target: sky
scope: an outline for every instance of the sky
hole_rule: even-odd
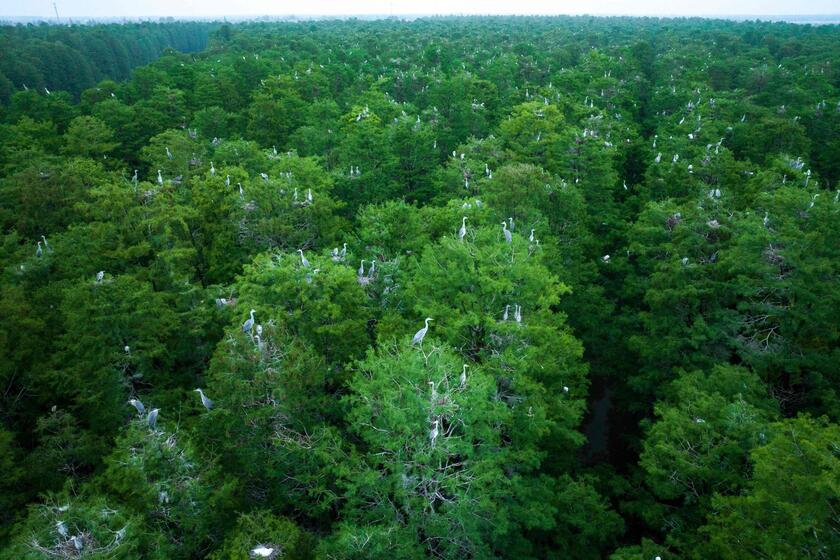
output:
[[[313,0],[307,2],[287,2],[273,0],[55,0],[61,18],[86,16],[95,17],[139,17],[168,16],[183,17],[283,15],[410,14],[599,14],[677,16],[700,15],[781,15],[839,14],[840,10],[839,0],[600,0],[596,2],[589,0]],[[53,0],[0,0],[0,16],[19,16],[54,17]]]

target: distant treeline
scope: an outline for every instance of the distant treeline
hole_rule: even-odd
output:
[[[125,24],[54,26],[48,24],[0,27],[0,101],[7,103],[14,91],[25,88],[64,90],[76,96],[84,89],[93,86],[106,77],[118,81],[128,78],[132,69],[155,60],[165,49],[170,48],[184,52],[200,51],[207,45],[209,33],[219,27],[219,23],[199,22],[155,23],[144,22]]]

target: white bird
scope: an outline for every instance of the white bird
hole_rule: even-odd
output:
[[[428,330],[429,326],[429,322],[434,320],[431,318],[427,317],[424,322],[425,326],[418,331],[414,336],[412,340],[412,346],[422,342]]]
[[[308,189],[306,198],[309,203],[311,204],[313,201],[313,197],[311,189],[312,188]]]
[[[605,263],[609,263],[610,261],[610,256],[609,254],[602,256],[602,261]]]
[[[210,170],[211,176],[215,176],[216,171],[214,165],[212,161],[210,163]]]
[[[68,531],[66,526],[64,522],[62,521],[58,521],[55,523],[56,529],[58,532],[62,537],[67,538],[68,536]]]
[[[507,228],[507,223],[503,221],[501,224],[503,227],[503,232],[505,239],[507,243],[512,243],[512,235],[508,229]]]
[[[655,159],[655,163],[660,163],[662,154],[659,152],[656,157]]]
[[[529,242],[533,243],[535,238],[534,236],[535,230],[536,229],[531,229],[529,238]]]
[[[76,535],[71,538],[74,548],[78,551],[76,552],[80,552],[84,549],[84,544],[83,537],[79,536]]]
[[[516,303],[514,317],[516,322],[521,324],[522,320],[521,310],[521,306],[517,304]]]
[[[308,268],[310,265],[309,261],[306,258],[303,253],[303,249],[298,249],[299,254],[300,252],[301,261],[301,265],[304,267]]]
[[[362,258],[361,263],[359,269],[357,270],[357,274],[359,277],[363,277],[365,275],[364,272],[364,264],[365,260],[363,259]]]
[[[169,160],[172,160],[174,156],[173,155],[168,146],[166,148],[165,146],[166,155]]]
[[[198,388],[193,391],[198,392],[200,396],[201,402],[207,410],[211,410],[215,403],[204,394],[202,389]]]
[[[509,217],[509,228],[512,232],[515,228],[514,219],[511,217]]]
[[[466,227],[465,222],[466,224],[467,217],[462,217],[462,224],[459,230],[458,235],[459,240],[463,241],[463,240],[466,235]]]
[[[147,421],[148,427],[153,430],[155,429],[158,416],[159,412],[159,409],[155,408],[148,414]]]
[[[346,255],[347,251],[347,243],[343,243],[343,247],[340,253],[340,256],[343,260]]]
[[[247,333],[251,330],[254,325],[254,318],[255,310],[251,308],[249,318],[243,324],[242,328],[243,332]]]
[[[131,399],[127,402],[130,404],[137,410],[139,416],[142,416],[145,412],[145,408],[143,404],[140,400],[136,399]]]
[[[465,388],[467,379],[466,371],[468,366],[467,364],[463,364],[463,367],[462,372],[460,376],[460,385],[461,389]]]
[[[40,257],[43,255],[43,251],[41,243],[41,241],[37,241],[36,257]]]
[[[769,226],[769,214],[766,210],[763,220],[763,224],[765,228]]]
[[[429,437],[432,447],[434,447],[437,438],[439,434],[439,420],[434,420],[434,424],[433,428],[429,431]]]
[[[505,306],[505,307],[502,320],[505,321],[507,321],[509,317],[509,310],[510,306],[509,304]]]
[[[161,171],[159,168],[157,175],[157,182],[159,185],[163,185],[163,180],[161,172]]]
[[[681,264],[684,266],[688,264],[689,260],[688,257],[683,257],[681,260]]]
[[[253,548],[250,552],[251,556],[254,557],[269,558],[274,552],[274,548],[269,548],[262,545],[258,545],[257,547]]]
[[[96,275],[96,282],[100,283],[103,281],[105,273],[104,271],[98,271]]]
[[[371,266],[368,271],[367,277],[372,279],[375,272],[375,264],[376,260],[374,258],[371,262]]]

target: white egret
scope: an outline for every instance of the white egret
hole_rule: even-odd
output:
[[[201,403],[207,410],[211,410],[214,406],[214,402],[205,395],[202,389],[198,388],[193,391],[198,392],[200,396]]]
[[[437,438],[439,434],[439,420],[436,419],[432,428],[429,433],[429,437],[432,447],[434,447]]]
[[[273,554],[275,549],[266,547],[262,545],[258,545],[258,546],[254,548],[250,551],[251,557],[270,558]]]
[[[468,365],[467,364],[463,364],[463,366],[459,381],[461,389],[464,389],[466,385],[467,378],[466,371],[468,367]]]
[[[243,324],[242,328],[243,332],[248,333],[253,328],[254,324],[254,318],[255,310],[251,308],[249,318]]]
[[[127,402],[130,404],[136,409],[139,416],[142,416],[145,412],[145,408],[143,404],[140,400],[136,399],[131,399]]]
[[[428,330],[429,326],[429,322],[434,320],[431,318],[427,317],[424,322],[425,326],[418,331],[414,336],[411,344],[415,345],[422,342]]]
[[[301,261],[301,265],[304,267],[308,268],[310,265],[309,261],[305,257],[302,249],[298,249],[299,254],[300,252]]]
[[[512,235],[508,229],[507,228],[507,223],[503,221],[501,224],[503,227],[503,234],[507,243],[512,243]]]
[[[66,526],[64,522],[59,520],[55,524],[57,532],[63,537],[66,538],[68,537],[68,531]]]
[[[147,419],[147,424],[149,428],[153,430],[155,429],[158,416],[159,412],[159,409],[155,408],[148,414]]]
[[[459,230],[458,235],[459,240],[463,241],[463,240],[466,235],[466,223],[467,217],[463,216],[465,217],[462,217],[462,224]]]

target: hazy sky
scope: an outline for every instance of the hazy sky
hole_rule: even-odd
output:
[[[840,3],[836,0],[604,0],[594,2],[590,0],[348,0],[312,0],[308,2],[285,2],[274,0],[56,0],[60,17],[92,16],[101,17],[260,15],[311,14],[435,14],[451,13],[474,14],[582,14],[695,15],[765,15],[836,14],[840,12]],[[35,16],[48,17],[54,15],[52,0],[0,0],[0,16]]]

